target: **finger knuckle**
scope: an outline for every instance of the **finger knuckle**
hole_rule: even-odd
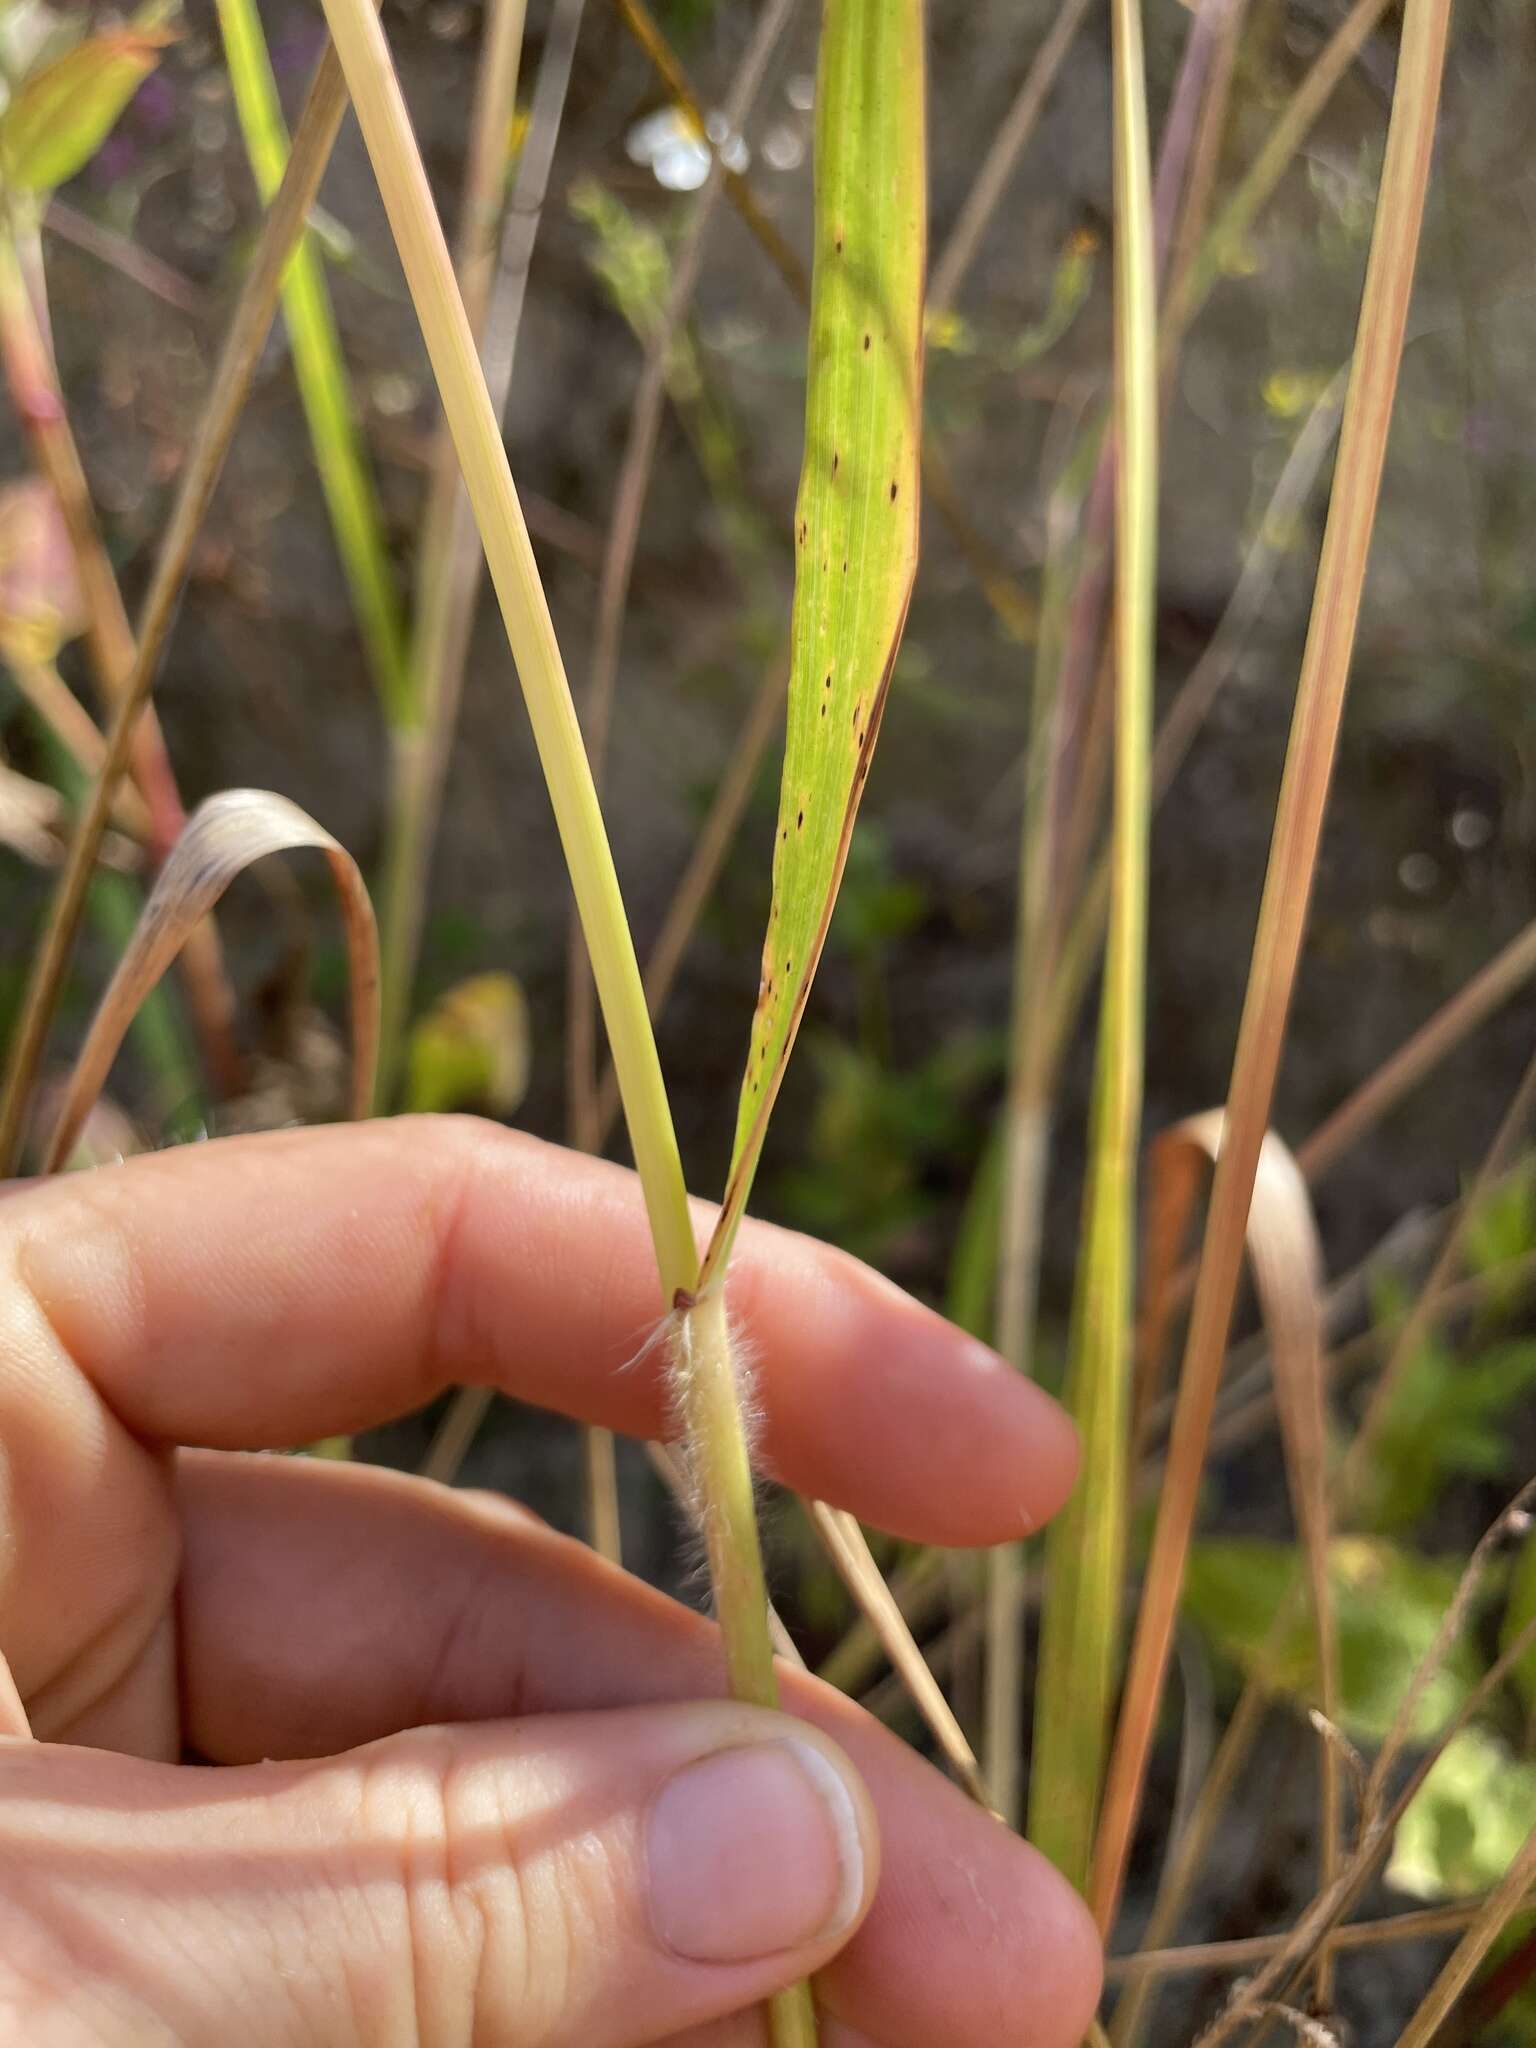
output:
[[[596,1833],[569,1829],[560,1788],[540,1785],[536,1764],[515,1767],[462,1754],[462,1731],[420,1730],[369,1761],[358,1782],[359,1843],[387,1845],[396,1902],[376,1932],[385,1952],[397,1955],[410,1981],[395,1994],[413,2002],[419,2041],[472,2048],[514,2037],[522,2048],[537,2048],[565,2034],[573,2012],[581,1954],[589,1953],[612,1903],[613,1883]]]

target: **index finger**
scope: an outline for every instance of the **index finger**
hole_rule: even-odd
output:
[[[0,1258],[41,1309],[50,1329],[120,1421],[148,1441],[233,1449],[278,1447],[378,1424],[421,1406],[453,1382],[485,1384],[581,1420],[640,1435],[665,1435],[670,1417],[661,1347],[651,1343],[662,1309],[643,1205],[633,1174],[491,1125],[458,1118],[415,1118],[218,1141],[53,1181],[0,1206]],[[1061,1505],[1076,1470],[1075,1434],[1055,1403],[986,1350],[852,1259],[795,1234],[755,1223],[743,1231],[732,1265],[729,1300],[754,1366],[763,1465],[787,1483],[908,1538],[963,1546],[1024,1535]]]

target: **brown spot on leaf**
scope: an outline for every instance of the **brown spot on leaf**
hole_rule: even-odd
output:
[[[865,352],[869,352],[871,345],[871,336],[867,331],[863,337],[863,348]]]
[[[889,495],[891,502],[895,502],[898,495],[898,485],[894,479],[889,486]]]

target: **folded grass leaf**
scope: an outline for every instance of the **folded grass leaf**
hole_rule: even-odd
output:
[[[191,817],[163,869],[98,1007],[64,1093],[44,1167],[55,1172],[70,1155],[133,1018],[185,942],[237,875],[257,860],[274,853],[312,847],[324,852],[335,878],[343,911],[348,957],[353,1040],[351,1111],[355,1117],[368,1113],[378,1041],[378,950],[372,910],[359,869],[343,847],[299,807],[272,792],[234,789],[209,798]]]

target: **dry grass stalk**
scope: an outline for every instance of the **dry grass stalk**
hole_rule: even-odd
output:
[[[1266,1128],[1303,935],[1379,491],[1428,180],[1449,15],[1449,0],[1410,0],[1334,484],[1228,1104],[1226,1133],[1217,1167],[1185,1353],[1167,1477],[1147,1571],[1095,1866],[1092,1900],[1102,1927],[1111,1924],[1119,1897],[1162,1687],[1214,1402],[1241,1270],[1246,1219]]]

